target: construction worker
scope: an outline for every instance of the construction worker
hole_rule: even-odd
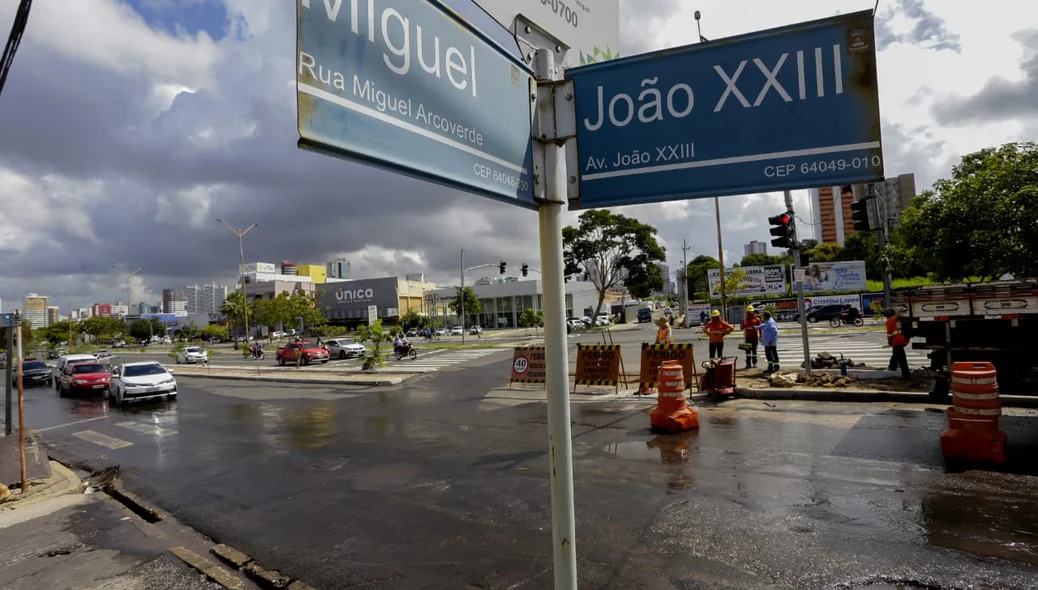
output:
[[[765,375],[780,371],[780,364],[777,350],[778,330],[777,324],[770,312],[765,310],[762,314],[763,322],[759,328],[760,332],[760,342],[764,347],[766,359],[768,362],[768,367],[764,372]]]
[[[747,370],[757,366],[757,353],[759,338],[759,330],[762,323],[760,318],[755,312],[755,308],[751,305],[747,305],[746,309],[746,313],[739,326],[743,331],[745,340],[746,360],[745,369]]]
[[[735,328],[723,320],[719,310],[712,310],[711,315],[711,320],[704,325],[703,330],[709,337],[709,358],[719,360],[723,357],[724,337],[734,332]]]
[[[655,344],[668,344],[672,343],[672,327],[665,316],[661,316],[656,321],[658,328]]]
[[[887,317],[886,324],[886,331],[888,343],[892,348],[892,355],[887,368],[892,371],[900,369],[902,379],[909,380],[911,375],[907,360],[906,349],[908,340],[899,328],[896,312],[893,308],[887,308],[883,313]]]

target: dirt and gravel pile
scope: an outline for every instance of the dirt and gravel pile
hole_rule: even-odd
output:
[[[852,379],[846,376],[813,373],[809,374],[789,373],[786,374],[776,373],[768,376],[768,384],[772,387],[788,388],[799,387],[842,388],[847,388],[853,383]]]

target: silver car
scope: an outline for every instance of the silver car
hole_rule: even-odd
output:
[[[364,354],[366,350],[364,346],[356,342],[350,338],[336,338],[325,341],[325,345],[331,358],[345,359],[360,356]]]
[[[177,383],[171,372],[158,362],[146,362],[120,364],[113,370],[110,383],[110,392],[117,404],[121,405],[131,401],[136,401],[164,397],[173,400],[177,395]]]
[[[203,364],[208,362],[208,352],[197,346],[190,346],[184,348],[176,355],[176,364],[186,363],[187,364],[204,363]]]

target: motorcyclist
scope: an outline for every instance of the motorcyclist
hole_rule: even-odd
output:
[[[258,341],[253,344],[249,346],[252,353],[253,357],[257,359],[263,357],[263,346],[261,342]]]
[[[410,348],[410,343],[406,337],[402,333],[398,333],[394,342],[394,351],[402,354],[407,352]]]

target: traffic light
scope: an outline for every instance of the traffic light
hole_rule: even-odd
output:
[[[867,200],[861,200],[851,203],[850,207],[852,211],[853,227],[856,232],[867,232],[871,230],[868,213],[867,204]]]
[[[499,264],[500,274],[503,274],[502,275],[506,273],[506,262],[502,260]]]
[[[770,234],[776,237],[770,241],[772,246],[782,248],[794,248],[794,223],[793,214],[786,212],[779,215],[771,217],[768,220],[771,227]]]
[[[521,273],[523,277],[526,277],[528,274],[529,265],[525,263],[524,262],[521,266]]]

